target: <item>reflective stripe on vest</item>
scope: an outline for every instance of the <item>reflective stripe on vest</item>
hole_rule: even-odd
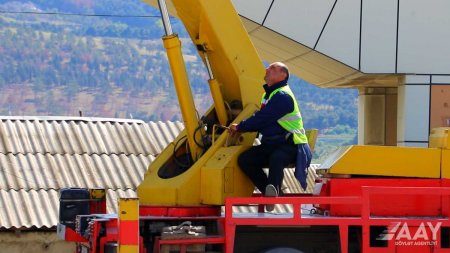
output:
[[[307,138],[303,124],[302,117],[298,105],[293,93],[288,85],[287,85],[272,91],[268,98],[264,100],[265,94],[264,92],[262,99],[261,104],[267,104],[273,96],[280,90],[286,92],[292,99],[294,103],[294,110],[291,112],[286,114],[281,118],[276,121],[287,131],[293,134],[293,140],[295,144],[302,144],[308,142]]]

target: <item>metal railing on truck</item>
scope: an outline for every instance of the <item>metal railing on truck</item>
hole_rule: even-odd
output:
[[[388,226],[395,222],[406,223],[410,226],[419,226],[425,222],[439,222],[442,227],[450,227],[450,221],[449,217],[450,207],[450,188],[446,187],[402,187],[380,186],[363,186],[361,196],[317,196],[307,195],[299,197],[278,197],[274,198],[260,197],[230,198],[226,199],[225,204],[225,253],[233,253],[236,227],[244,225],[277,226],[297,226],[301,225],[320,226],[327,225],[338,226],[340,237],[340,248],[342,253],[348,253],[348,236],[349,226],[361,226],[362,230],[362,234],[361,253],[367,253],[373,252],[380,253],[392,253],[396,252],[395,240],[387,240],[387,247],[382,248],[378,247],[371,247],[370,242],[370,226]],[[401,217],[371,216],[371,196],[380,194],[387,195],[437,195],[441,196],[442,213],[446,216],[426,217]],[[335,216],[323,216],[302,214],[302,206],[307,204],[320,205],[359,205],[361,208],[361,215],[349,217]],[[285,215],[275,215],[256,213],[248,213],[241,215],[233,211],[233,207],[242,206],[267,205],[265,204],[274,204],[291,205],[294,211]],[[436,245],[432,245],[434,253],[450,253],[450,248],[442,248],[440,239]]]

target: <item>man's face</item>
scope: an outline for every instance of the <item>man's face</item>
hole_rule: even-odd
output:
[[[285,79],[286,78],[286,74],[282,71],[281,67],[276,63],[273,63],[267,67],[266,70],[264,79],[269,86],[270,86]]]

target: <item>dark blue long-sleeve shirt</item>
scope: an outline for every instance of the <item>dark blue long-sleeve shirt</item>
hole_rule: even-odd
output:
[[[288,132],[278,124],[277,120],[281,118],[288,113],[292,112],[294,109],[294,102],[289,94],[288,94],[283,91],[277,91],[267,103],[266,105],[247,119],[242,121],[238,126],[238,130],[242,132],[260,132],[263,136],[262,143],[271,144],[275,144],[285,142],[285,140],[282,136]],[[264,87],[266,93],[264,99],[268,99],[270,94],[276,89],[280,88],[288,84],[286,81],[281,81],[269,87],[266,83],[263,87]],[[269,137],[280,136],[280,138],[271,138]]]

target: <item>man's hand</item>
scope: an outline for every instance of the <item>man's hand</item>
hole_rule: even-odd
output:
[[[231,137],[234,137],[239,135],[240,134],[238,128],[238,124],[236,123],[234,123],[230,125],[228,129],[229,132]]]

